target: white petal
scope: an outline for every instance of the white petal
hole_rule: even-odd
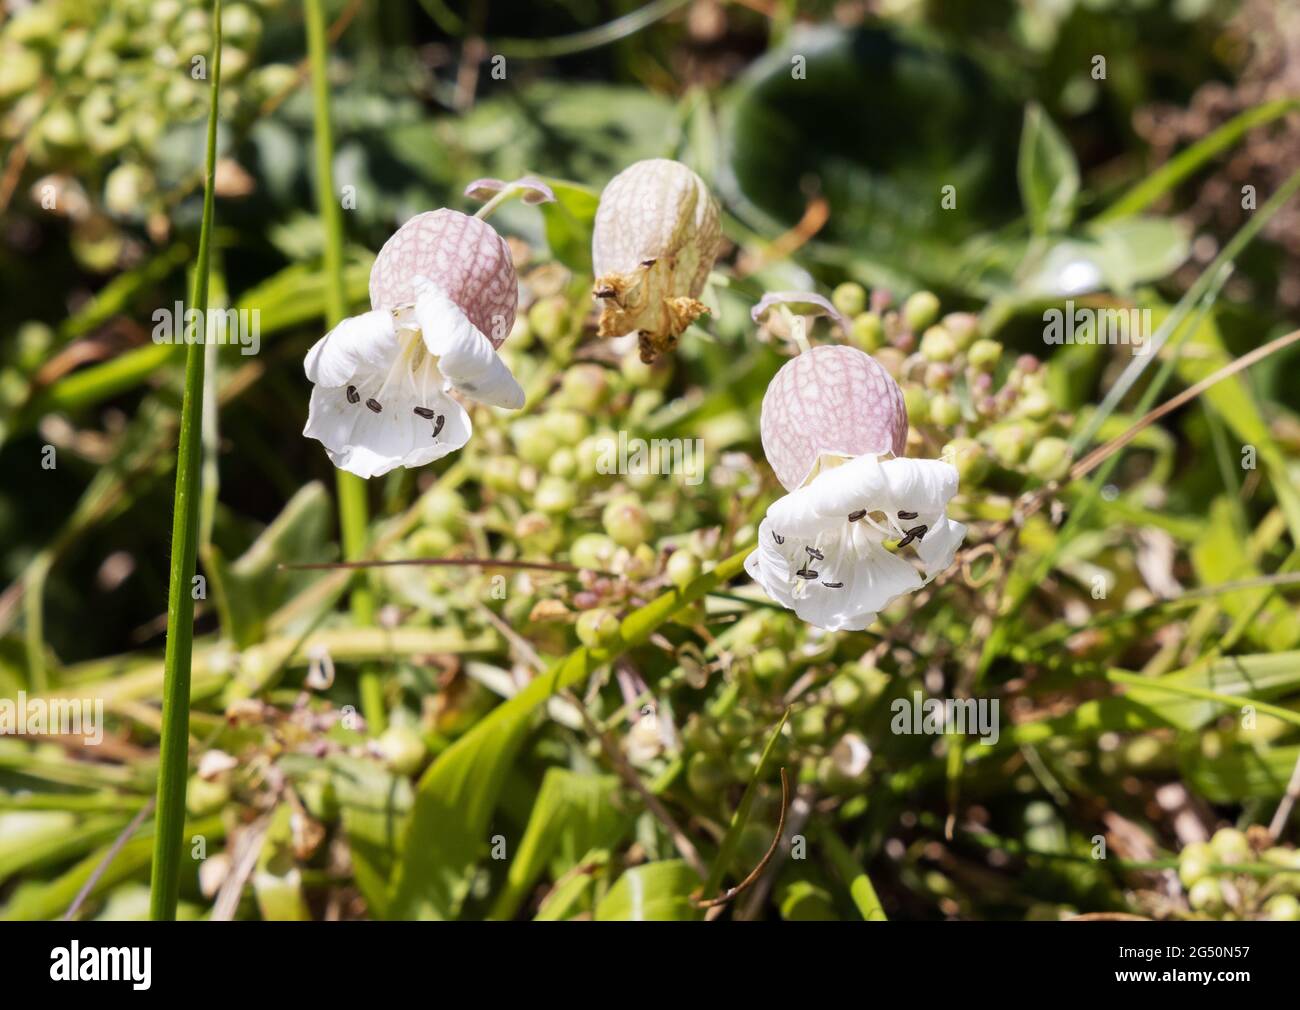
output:
[[[758,546],[746,560],[746,571],[775,600],[795,612],[801,619],[828,630],[863,630],[874,621],[878,612],[901,595],[915,591],[950,565],[966,528],[948,519],[944,510],[957,487],[956,469],[940,461],[891,459],[863,456],[821,473],[812,481],[775,502],[760,525]],[[883,539],[902,539],[906,530],[925,525],[925,532],[910,541],[925,570],[925,579],[907,559],[883,548]],[[865,516],[849,523],[849,514],[884,513],[886,520],[878,530]],[[904,521],[897,513],[916,514]]]
[[[460,308],[435,287],[427,287],[416,301],[415,316],[421,329],[426,347],[438,360],[438,368],[452,388],[483,403],[518,410],[524,405],[524,392],[497,353],[490,340],[472,324]]]
[[[926,571],[927,582],[946,569],[952,564],[957,548],[961,545],[967,530],[965,525],[949,519],[945,516],[940,517],[934,525],[930,527],[922,540],[916,543],[916,549]]]
[[[307,378],[318,386],[337,387],[345,385],[360,371],[387,368],[396,355],[398,346],[397,336],[392,315],[388,311],[376,310],[343,320],[315,344],[307,354],[304,365]]]
[[[334,465],[364,478],[382,475],[400,466],[419,467],[460,449],[466,444],[472,431],[470,419],[461,405],[438,391],[431,391],[423,404],[444,419],[437,437],[432,434],[435,421],[415,415],[410,401],[391,399],[378,415],[361,404],[350,403],[344,391],[317,386],[313,390],[304,435],[321,441]]]

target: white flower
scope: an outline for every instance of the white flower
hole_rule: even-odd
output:
[[[305,360],[306,377],[314,384],[304,435],[321,441],[334,465],[365,478],[382,475],[399,466],[419,467],[464,447],[472,432],[470,417],[451,391],[494,406],[516,409],[524,405],[524,392],[496,352],[514,322],[518,286],[507,245],[488,224],[454,211],[442,210],[416,216],[391,237],[379,254],[371,274],[372,311],[342,321],[312,347]]]
[[[899,596],[917,590],[949,566],[966,532],[965,526],[946,517],[946,505],[957,489],[957,470],[943,461],[879,457],[872,453],[826,467],[834,458],[824,456],[821,473],[804,486],[779,499],[770,509],[760,525],[758,546],[746,561],[746,571],[772,597],[807,622],[829,630],[863,630],[875,621],[878,612]],[[908,558],[909,547],[920,568]]]
[[[958,486],[957,469],[942,461],[904,458],[908,418],[900,389],[883,367],[862,351],[842,346],[819,346],[791,359],[774,377],[764,397],[760,428],[767,459],[789,493],[773,504],[760,525],[758,545],[746,560],[746,571],[772,597],[807,622],[828,630],[864,630],[893,599],[922,587],[951,564],[967,528],[947,518],[946,509]]]

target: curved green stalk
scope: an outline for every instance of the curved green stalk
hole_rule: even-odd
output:
[[[333,139],[327,70],[327,42],[325,18],[321,0],[305,0],[305,14],[313,97],[317,198],[324,234],[324,262],[327,326],[332,328],[347,315],[344,292],[342,207],[335,198],[332,167]],[[368,540],[368,506],[365,481],[350,472],[336,470],[340,530],[344,559],[350,561],[364,559]],[[374,669],[363,669],[360,679],[362,710],[371,733],[379,733],[385,728],[386,714],[379,675]],[[373,624],[375,606],[367,575],[362,573],[355,577],[350,598],[352,616],[361,627]]]
[[[189,711],[194,600],[190,589],[196,563],[199,518],[202,405],[204,385],[204,343],[188,345],[178,447],[171,547],[159,769],[157,785],[157,826],[154,838],[149,912],[153,920],[173,920],[177,907],[188,773]],[[202,222],[190,304],[202,318],[206,318],[213,211],[221,53],[221,0],[213,0],[213,43]]]

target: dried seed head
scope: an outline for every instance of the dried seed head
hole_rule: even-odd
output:
[[[418,294],[417,278],[425,278],[440,288],[497,348],[514,326],[519,286],[507,242],[486,222],[446,208],[414,216],[392,235],[380,250],[370,273],[370,296],[373,309],[391,309],[414,304]]]
[[[678,337],[706,308],[698,299],[715,261],[721,240],[719,207],[698,175],[681,164],[664,158],[636,162],[614,178],[603,191],[596,216],[593,237],[594,296],[602,302],[599,330],[600,336],[617,336],[636,331],[641,339],[641,356],[646,363],[675,346]]]
[[[815,470],[822,454],[856,457],[868,454],[904,454],[908,424],[902,391],[883,366],[861,350],[841,345],[816,346],[788,361],[773,378],[763,400],[760,423],[762,441],[766,457],[784,487],[790,491],[802,486]]]

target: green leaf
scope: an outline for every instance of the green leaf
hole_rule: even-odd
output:
[[[1300,745],[1259,750],[1248,748],[1233,748],[1209,757],[1197,749],[1185,753],[1180,764],[1183,775],[1199,794],[1212,803],[1237,804],[1251,798],[1275,800],[1283,796],[1293,770],[1300,759]]]
[[[600,195],[594,190],[576,183],[548,178],[543,180],[550,186],[556,198],[555,202],[538,205],[544,219],[546,240],[554,257],[576,273],[589,275],[592,270],[591,242],[595,216]]]
[[[684,860],[672,860],[646,864],[629,869],[622,874],[597,907],[594,918],[598,921],[688,921],[700,919],[703,913],[691,900],[691,894],[699,886],[699,878]]]
[[[621,810],[611,802],[618,790],[617,777],[581,774],[562,768],[550,768],[544,777],[526,827],[508,871],[505,886],[494,907],[492,918],[510,919],[549,864],[553,876],[558,877],[582,861],[591,850],[611,848],[624,832],[630,821],[627,811]]]
[[[1041,106],[1031,102],[1026,109],[1018,161],[1018,180],[1025,209],[1035,232],[1042,233],[1061,230],[1069,225],[1080,184],[1079,168],[1073,152],[1064,137]]]

